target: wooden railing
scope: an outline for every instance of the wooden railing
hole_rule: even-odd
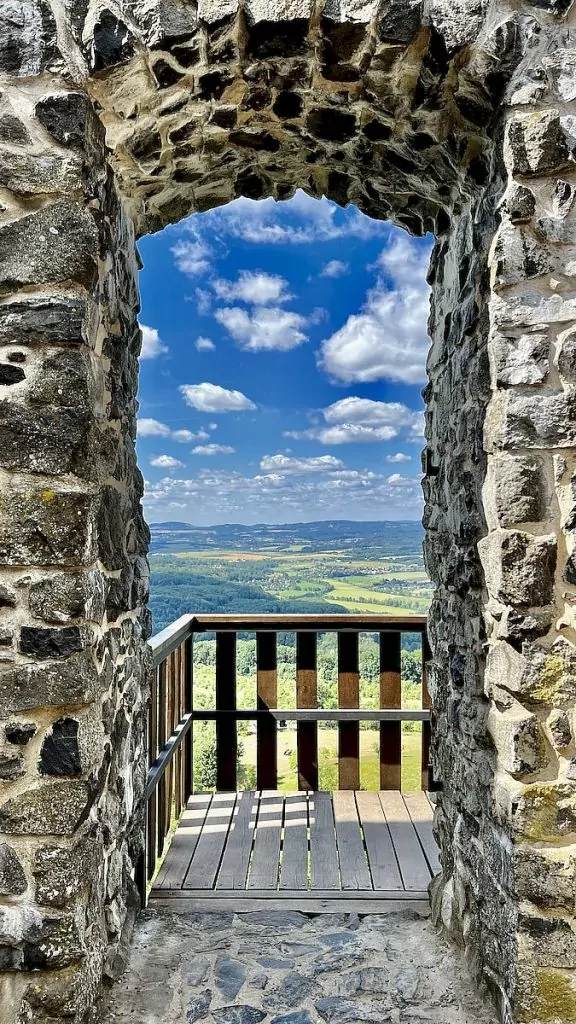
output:
[[[261,790],[277,789],[277,731],[279,722],[296,721],[298,789],[318,790],[318,722],[338,722],[338,781],[340,789],[360,789],[360,721],[379,722],[380,789],[401,789],[401,732],[403,720],[422,722],[421,761],[421,789],[430,788],[430,703],[425,669],[429,657],[425,616],[315,615],[184,615],[152,639],[153,669],[146,741],[148,771],[145,794],[147,820],[145,846],[138,868],[138,886],[145,905],[147,888],[173,828],[193,790],[192,729],[193,721],[214,721],[216,734],[217,790],[235,791],[237,787],[237,721],[256,721],[256,785]],[[197,633],[216,633],[216,684],[214,709],[194,709],[193,678],[193,638]],[[414,711],[401,708],[401,633],[419,633],[422,638],[422,707]],[[359,633],[379,634],[380,660],[380,710],[360,710]],[[338,709],[318,709],[317,666],[317,634],[328,632],[337,634]],[[257,708],[237,708],[236,644],[238,632],[256,635]],[[277,709],[277,633],[296,633],[296,709]]]

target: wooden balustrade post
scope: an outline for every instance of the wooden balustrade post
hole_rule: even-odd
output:
[[[343,631],[338,633],[338,684],[339,706],[343,708],[359,709],[359,632]],[[339,789],[343,790],[355,790],[360,788],[360,774],[359,757],[360,739],[359,722],[338,722]]]
[[[380,632],[380,708],[401,708],[401,633],[397,631]],[[380,790],[401,790],[401,761],[402,723],[398,721],[380,722]]]
[[[236,699],[236,632],[217,632],[216,637],[216,710],[235,710],[237,706]],[[237,791],[237,759],[238,747],[236,722],[231,716],[216,720],[217,791]]]
[[[152,765],[157,758],[159,750],[158,717],[160,666],[152,671],[151,688],[151,700],[149,712],[148,747],[148,768]],[[148,842],[147,861],[147,878],[152,879],[155,869],[158,845],[158,814],[159,792],[157,788],[148,800],[147,815]]]
[[[313,632],[296,632],[296,708],[311,709],[317,708],[317,634]],[[318,790],[319,784],[318,755],[318,722],[297,722],[297,746],[298,790]]]
[[[257,632],[256,637],[257,675],[257,710],[264,710],[277,707],[277,634],[273,632]],[[262,790],[275,790],[278,784],[277,771],[277,721],[271,717],[257,720],[257,789]]]

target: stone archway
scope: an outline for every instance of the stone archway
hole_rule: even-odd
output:
[[[87,1020],[103,974],[114,977],[136,908],[132,876],[139,851],[143,781],[142,714],[146,702],[147,544],[134,442],[139,335],[135,236],[241,195],[287,197],[297,186],[437,238],[430,274],[433,290],[425,462],[426,555],[436,592],[430,618],[435,763],[444,786],[436,826],[444,867],[433,896],[438,918],[464,945],[472,967],[490,986],[505,1021],[571,1020],[576,1015],[574,894],[576,850],[574,483],[575,448],[574,137],[575,64],[570,0],[500,3],[478,0],[284,2],[217,0],[5,0],[0,16],[0,706],[4,722],[0,758],[0,956],[3,1020]]]

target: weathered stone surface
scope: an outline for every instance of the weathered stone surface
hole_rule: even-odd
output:
[[[65,657],[83,650],[86,645],[86,638],[83,632],[76,626],[64,627],[60,629],[28,626],[22,628],[20,634],[20,649],[22,653],[40,658]]]
[[[61,662],[33,663],[8,667],[0,671],[0,712],[4,716],[28,711],[42,707],[62,707],[68,702],[73,705],[90,703],[96,699],[103,687],[90,650]],[[22,726],[17,724],[15,735],[23,736]]]
[[[494,742],[497,752],[498,766],[517,776],[534,773],[537,769],[545,766],[547,762],[544,745],[544,741],[537,718],[520,705],[515,702],[500,712],[493,705],[488,716],[488,730]]]
[[[234,960],[227,956],[222,956],[217,959],[215,970],[215,979],[218,988],[227,999],[234,999],[242,987],[246,979],[246,967],[240,962]]]
[[[507,527],[526,522],[535,522],[545,518],[545,497],[541,466],[536,459],[502,454],[495,457],[492,464],[492,470],[494,474],[495,504],[500,525]]]
[[[566,135],[557,109],[529,113],[515,116],[508,126],[507,143],[510,153],[512,174],[529,176],[559,171],[568,164],[571,154]]]
[[[14,222],[3,225],[0,229],[0,295],[14,287],[28,284],[56,282],[71,280],[90,288],[94,284],[97,269],[98,236],[94,219],[88,211],[78,203],[58,201]]]
[[[484,567],[488,589],[496,599],[505,603],[530,606],[547,605],[552,599],[556,561],[556,537],[552,535],[534,537],[518,530],[497,530],[478,543]]]
[[[29,722],[8,722],[5,726],[4,730],[7,741],[18,745],[26,745],[35,734],[37,730],[37,726],[33,723]]]
[[[81,299],[65,297],[41,298],[31,296],[25,301],[11,301],[0,303],[0,343],[5,344],[14,344],[19,345],[61,343],[83,344],[85,340],[86,303]]]
[[[0,895],[4,896],[8,895],[12,896],[16,895],[20,895],[26,892],[28,885],[24,869],[14,849],[5,842],[0,845]]]
[[[47,488],[36,492],[14,492],[3,496],[0,502],[0,565],[80,566],[93,562],[94,531],[93,527],[97,503],[93,495],[74,491],[57,492]]]
[[[52,93],[41,98],[35,106],[35,116],[50,135],[63,145],[78,148],[84,147],[88,140],[88,132],[101,134],[101,128],[94,112],[88,96],[81,92]]]
[[[38,768],[41,775],[60,776],[73,776],[82,774],[82,767],[78,739],[79,722],[70,718],[62,718],[54,723],[50,732],[43,741]]]
[[[40,847],[36,852],[33,871],[36,884],[35,895],[37,903],[63,909],[90,884],[101,852],[93,837],[89,836],[71,848],[67,846],[58,846],[51,844]]]
[[[53,13],[47,0],[5,0],[0,13],[0,73],[23,77],[37,75],[48,68],[56,59],[59,53],[56,42],[56,25]]]
[[[572,742],[573,738],[571,725],[569,716],[564,710],[554,709],[547,718],[547,723],[551,736],[553,744],[557,749],[562,749],[568,747]]]
[[[12,750],[0,748],[0,780],[9,781],[22,777],[26,773],[26,769],[24,756],[20,753]]]
[[[69,835],[74,833],[86,810],[89,798],[89,791],[85,782],[55,782],[8,799],[0,805],[0,830],[8,834],[39,835]]]
[[[29,606],[32,614],[48,622],[62,624],[74,619],[85,619],[97,623],[101,622],[104,612],[105,595],[107,584],[101,573],[97,569],[84,573],[51,574],[50,578],[34,584],[29,588]]]

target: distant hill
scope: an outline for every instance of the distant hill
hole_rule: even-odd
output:
[[[327,520],[322,521],[276,525],[262,524],[249,525],[235,524],[202,527],[180,522],[150,523],[152,537],[151,552],[219,550],[289,552],[328,552],[344,550],[351,553],[358,549],[380,554],[384,546],[389,553],[404,554],[419,548],[423,538],[423,527],[417,521],[380,521],[364,522],[344,520]]]

